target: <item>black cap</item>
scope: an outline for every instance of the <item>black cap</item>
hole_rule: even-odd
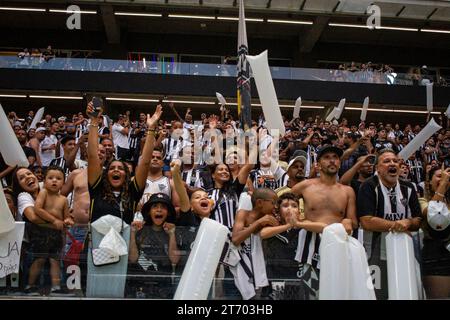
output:
[[[329,153],[334,153],[338,155],[340,159],[343,153],[343,150],[337,147],[330,145],[326,145],[319,149],[317,156],[317,160],[319,160],[324,154]]]
[[[152,195],[148,201],[144,204],[141,210],[142,216],[143,214],[144,219],[148,225],[151,225],[152,223],[149,213],[151,208],[154,204],[161,203],[162,203],[167,206],[168,213],[167,217],[166,222],[173,223],[175,222],[176,216],[176,212],[171,200],[168,195],[167,195],[163,193],[157,193]]]

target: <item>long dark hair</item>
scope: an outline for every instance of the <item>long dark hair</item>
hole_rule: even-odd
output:
[[[23,192],[25,192],[25,191],[20,184],[17,174],[20,169],[26,169],[33,173],[34,176],[34,172],[28,168],[26,167],[18,167],[13,171],[12,180],[12,189],[14,197],[17,199],[18,195]],[[38,189],[39,191],[39,188]]]
[[[112,204],[117,203],[116,198],[113,192],[112,187],[108,180],[108,174],[110,167],[113,162],[120,162],[123,166],[126,174],[125,181],[120,191],[120,196],[121,196],[120,200],[122,203],[124,211],[133,210],[131,206],[131,201],[129,187],[128,181],[129,182],[131,178],[131,174],[127,165],[124,161],[114,159],[106,164],[105,168],[102,173],[102,181],[103,185],[102,192],[102,198],[106,201]]]

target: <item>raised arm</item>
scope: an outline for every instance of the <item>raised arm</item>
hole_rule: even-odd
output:
[[[188,212],[190,208],[190,203],[188,194],[181,177],[180,166],[180,162],[179,160],[176,160],[172,161],[171,166],[172,177],[175,189],[179,197],[180,208],[181,212]]]
[[[348,170],[345,173],[340,179],[339,183],[346,185],[350,185],[350,183],[353,178],[361,167],[367,160],[371,155],[367,155],[363,157],[360,157],[356,164],[355,164]]]
[[[102,173],[102,165],[100,160],[98,157],[98,128],[99,126],[98,121],[98,117],[91,114],[94,110],[93,103],[89,101],[87,108],[86,113],[89,117],[91,121],[89,126],[88,143],[88,183],[92,187],[99,178]]]
[[[155,130],[162,113],[162,106],[159,104],[156,108],[155,113],[151,117],[147,113],[147,123],[148,131],[143,150],[142,156],[136,169],[135,177],[137,185],[140,190],[144,189],[149,168],[154,147],[155,143]]]

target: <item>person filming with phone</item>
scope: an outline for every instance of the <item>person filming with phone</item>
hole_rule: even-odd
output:
[[[346,171],[344,175],[341,177],[339,182],[342,184],[351,186],[355,192],[357,199],[359,189],[362,183],[374,175],[374,166],[376,159],[376,155],[363,153],[356,156],[356,162],[350,169]]]

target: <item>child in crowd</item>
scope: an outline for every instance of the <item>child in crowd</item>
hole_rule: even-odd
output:
[[[30,239],[33,244],[35,258],[30,269],[30,273],[26,290],[32,293],[37,293],[37,288],[35,284],[47,259],[50,261],[50,271],[52,288],[51,293],[62,293],[60,285],[60,255],[63,244],[63,229],[74,224],[73,220],[69,215],[69,209],[67,199],[65,196],[60,195],[60,191],[64,183],[65,177],[63,170],[57,166],[50,166],[47,170],[44,179],[44,188],[40,191],[35,204],[35,210],[37,215],[44,220],[51,223],[51,228],[42,227],[34,225],[30,232]]]

